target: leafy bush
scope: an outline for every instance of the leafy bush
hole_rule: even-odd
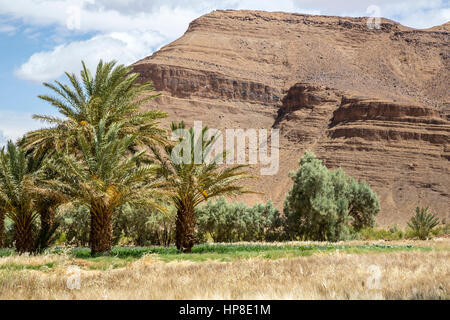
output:
[[[265,204],[258,204],[253,207],[248,207],[242,203],[227,203],[224,198],[219,198],[216,202],[210,201],[205,205],[196,209],[197,223],[197,232],[196,237],[198,242],[205,242],[209,235],[214,242],[262,241],[274,241],[280,238],[282,231],[282,220],[279,212],[270,201]]]
[[[3,247],[6,248],[10,248],[14,246],[14,224],[12,220],[7,217],[5,217],[5,221],[4,240]]]
[[[400,240],[405,238],[405,232],[404,232],[396,227],[393,227],[388,230],[380,229],[375,229],[371,227],[366,227],[357,232],[355,237],[356,239],[365,240]]]
[[[128,205],[124,205],[119,208],[113,222],[113,241],[114,245],[135,245],[139,246],[156,245],[169,246],[174,240],[174,228],[175,214],[173,210],[169,210],[168,213],[153,212],[149,209],[135,209]],[[88,209],[84,206],[67,205],[58,208],[58,221],[60,225],[58,232],[58,238],[57,243],[82,247],[89,245],[90,227],[90,214]]]
[[[165,213],[159,212],[154,212],[148,219],[146,226],[151,230],[152,238],[151,244],[155,245],[159,245],[167,247],[175,242],[175,228],[176,212],[175,208],[169,208],[169,211]]]
[[[313,153],[307,151],[300,161],[300,168],[297,172],[292,174],[294,185],[287,195],[284,207],[284,213],[287,219],[286,232],[290,239],[295,239],[323,241],[336,241],[348,239],[351,233],[351,229],[358,231],[365,227],[370,227],[374,225],[376,215],[380,210],[378,197],[365,182],[360,182],[346,175],[341,169],[333,170],[327,169]]]
[[[87,246],[89,242],[89,236],[90,216],[89,209],[84,206],[69,205],[65,205],[58,208],[57,213],[57,219],[59,223],[58,238],[62,240],[65,240],[65,244],[70,245],[81,246]]]
[[[157,245],[168,246],[174,242],[175,224],[175,209],[169,208],[167,213],[164,213],[141,208],[135,209],[128,205],[124,205],[119,210],[114,222],[114,232],[115,244],[119,243],[124,244],[133,244],[138,246],[153,245]],[[127,238],[130,241],[119,241]]]
[[[434,236],[450,235],[450,224],[444,224],[442,221],[442,225],[435,228],[431,231],[431,234]]]
[[[439,225],[439,220],[436,215],[427,211],[430,209],[422,207],[423,208],[416,207],[416,212],[414,216],[413,216],[407,226],[412,230],[414,236],[415,236],[422,240],[425,240],[429,238],[434,228]]]

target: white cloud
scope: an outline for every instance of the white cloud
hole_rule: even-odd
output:
[[[30,113],[10,111],[0,110],[0,146],[8,141],[6,140],[11,140],[15,141],[23,136],[27,132],[31,130],[35,130],[43,127],[45,125],[33,119]]]
[[[106,33],[111,32],[146,31],[150,30],[161,34],[166,37],[176,37],[183,33],[188,23],[199,15],[198,11],[193,10],[191,6],[186,4],[179,7],[171,7],[163,4],[158,7],[147,6],[147,10],[122,12],[117,9],[119,3],[128,3],[131,8],[136,1],[131,0],[121,1],[112,1],[117,6],[111,6],[109,2],[78,0],[68,0],[64,1],[60,0],[17,0],[13,1],[7,0],[0,0],[0,14],[8,15],[13,18],[22,20],[25,24],[45,26],[57,25],[66,28],[79,18],[79,22],[74,25],[79,32],[99,32]],[[152,8],[151,12],[148,8]]]
[[[56,24],[65,27],[71,15],[71,8],[80,7],[80,27],[82,32],[91,31],[110,32],[115,31],[144,30],[152,30],[168,37],[176,37],[182,33],[189,22],[200,15],[216,9],[248,9],[274,11],[301,12],[310,12],[331,15],[338,15],[365,16],[367,7],[374,5],[379,6],[383,15],[388,18],[398,17],[401,21],[405,21],[412,27],[421,27],[426,22],[427,27],[445,23],[448,18],[449,4],[447,0],[420,0],[416,1],[404,0],[348,0],[344,1],[326,0],[229,0],[218,1],[198,0],[185,1],[175,0],[34,0],[0,0],[0,13],[21,20],[27,24],[50,25]]]
[[[0,129],[0,148],[6,145],[6,144],[8,140],[8,138],[4,135],[2,131]]]
[[[6,33],[11,35],[15,33],[16,29],[17,28],[11,25],[5,24],[0,24],[0,33]]]
[[[396,21],[406,26],[417,28],[428,28],[446,23],[450,20],[450,13],[449,2],[446,0],[420,0],[416,1],[404,0],[349,0],[343,1],[321,0],[294,0],[297,6],[308,10],[315,9],[319,10],[320,14],[329,15],[352,16],[368,16],[366,9],[370,6],[374,5],[379,7],[380,11],[380,16],[386,18]]]
[[[8,1],[0,0],[0,14],[6,14],[13,18],[22,20],[25,24],[33,26],[41,26],[56,25],[59,29],[63,29],[65,34],[89,32],[96,32],[96,36],[84,41],[63,42],[50,50],[35,53],[23,64],[14,71],[17,78],[38,82],[46,81],[57,78],[62,75],[64,71],[73,72],[80,70],[80,61],[84,60],[90,68],[95,67],[99,60],[117,60],[123,64],[130,64],[149,55],[161,46],[174,40],[185,32],[189,23],[201,14],[188,7],[181,8],[163,5],[140,11],[130,10],[123,13],[121,9],[125,3],[130,8],[137,3],[141,9],[145,7],[143,2],[131,0],[127,1],[98,2],[92,1],[62,1],[24,0]],[[79,12],[72,10],[77,5],[81,8]],[[64,30],[66,27],[79,28],[75,30]],[[59,38],[63,35],[58,35],[54,38]]]
[[[26,63],[15,70],[15,75],[19,78],[36,82],[41,82],[51,80],[57,78],[66,71],[72,73],[78,73],[81,67],[81,60],[84,60],[90,69],[94,69],[101,58],[105,61],[116,60],[120,63],[127,65],[147,56],[157,46],[163,43],[163,38],[158,35],[151,32],[143,33],[135,31],[133,32],[119,32],[96,36],[86,41],[73,42],[65,45],[60,45],[49,51],[45,51],[33,54]]]
[[[399,16],[398,21],[405,25],[417,28],[428,28],[446,23],[450,20],[450,9],[447,3],[447,8],[441,7],[439,4],[440,1],[435,1],[434,5],[427,5],[423,1],[419,1],[416,5],[416,7],[408,7],[406,3],[387,5],[382,14],[385,13],[389,16]]]

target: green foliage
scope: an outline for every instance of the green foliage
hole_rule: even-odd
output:
[[[191,254],[186,254],[180,253],[174,246],[166,247],[114,247],[111,251],[111,256],[105,257],[92,257],[89,248],[75,248],[68,251],[64,251],[60,249],[54,249],[49,252],[56,254],[63,252],[68,253],[79,259],[86,259],[97,262],[114,262],[118,259],[123,259],[129,261],[140,258],[146,255],[153,255],[155,259],[157,258],[167,262],[175,260],[202,261],[212,260],[227,261],[232,261],[238,259],[248,259],[253,258],[276,259],[288,257],[308,256],[319,253],[330,253],[338,251],[355,254],[359,254],[373,252],[388,252],[418,250],[433,250],[429,248],[415,247],[410,245],[402,246],[382,245],[378,244],[370,245],[332,245],[328,244],[324,245],[264,244],[201,244],[194,247]],[[4,255],[10,255],[14,253],[9,250],[4,250]]]
[[[418,237],[419,239],[424,240],[428,239],[431,235],[434,228],[439,225],[439,220],[436,215],[427,211],[430,209],[422,207],[423,208],[416,207],[416,212],[414,216],[413,216],[407,226],[412,230],[414,236]]]
[[[150,83],[138,84],[139,75],[123,65],[116,66],[116,62],[104,63],[100,60],[94,77],[82,62],[81,81],[73,74],[66,73],[70,86],[55,80],[55,84],[45,83],[46,87],[53,91],[56,96],[39,96],[56,108],[63,118],[35,115],[34,118],[50,123],[51,127],[28,133],[23,144],[27,151],[39,158],[47,157],[44,168],[46,173],[45,187],[49,190],[55,190],[71,200],[89,208],[91,215],[90,247],[94,250],[110,251],[112,238],[112,217],[117,208],[126,203],[132,202],[135,206],[153,204],[156,197],[163,196],[161,184],[156,178],[156,166],[149,164],[151,160],[147,152],[143,151],[143,147],[166,142],[165,131],[159,127],[157,120],[166,117],[164,113],[155,110],[144,112],[140,110],[143,104],[156,97],[146,94],[154,89]],[[56,225],[52,225],[52,214],[45,214],[41,221],[42,228],[38,238],[37,247],[42,249],[51,241]],[[39,205],[41,213],[54,213],[59,201],[51,197]]]
[[[355,236],[356,239],[365,240],[401,240],[405,238],[406,236],[405,232],[394,227],[389,229],[390,230],[379,229],[375,229],[371,227],[367,227],[360,230],[359,231]]]
[[[260,241],[276,241],[281,234],[281,218],[279,212],[270,201],[265,204],[258,204],[253,207],[248,207],[241,203],[227,203],[225,198],[221,197],[216,202],[210,201],[205,205],[196,209],[197,221],[198,226],[197,231],[197,239],[204,242],[208,235],[216,242]]]
[[[57,230],[59,226],[59,222],[54,222],[51,224],[46,224],[42,223],[42,218],[37,224],[39,227],[39,231],[37,232],[34,247],[33,252],[37,253],[41,253],[45,251],[49,247],[57,240]]]
[[[5,231],[4,238],[4,247],[6,248],[10,248],[14,246],[14,224],[12,220],[10,218],[6,217],[5,218],[5,228],[4,233]]]
[[[294,184],[287,196],[284,207],[284,213],[287,219],[286,231],[290,239],[303,239],[323,241],[333,241],[344,240],[350,237],[351,228],[357,231],[366,226],[373,226],[376,215],[380,209],[378,197],[365,182],[359,182],[345,174],[341,169],[333,170],[327,169],[313,153],[307,151],[300,161],[300,168],[297,172],[292,174]]]
[[[434,236],[450,235],[450,224],[442,222],[442,225],[435,228],[431,231],[431,234]]]
[[[159,174],[167,180],[167,188],[171,194],[171,200],[177,211],[176,228],[176,244],[178,249],[186,252],[190,251],[195,241],[195,209],[199,204],[217,196],[238,195],[251,192],[237,182],[250,177],[244,169],[245,165],[229,166],[220,166],[217,160],[224,157],[225,153],[219,154],[212,157],[212,150],[219,135],[210,133],[206,126],[198,134],[198,138],[193,128],[186,130],[184,122],[170,124],[173,134],[179,136],[178,145],[168,144],[163,148],[163,154],[158,148],[151,148],[160,166]],[[201,150],[201,154],[198,154],[197,150]]]
[[[348,205],[349,215],[353,218],[351,225],[357,231],[367,226],[374,226],[376,216],[380,210],[379,200],[377,196],[365,181],[358,181],[352,178],[347,178],[349,181],[348,189],[345,194],[348,200]]]
[[[2,209],[2,205],[0,200],[0,248],[3,248],[5,245],[5,221],[6,215],[4,211],[4,209]]]
[[[383,229],[368,227],[364,228],[353,234],[353,239],[362,240],[383,240],[392,241],[397,240],[417,238],[418,236],[416,232],[412,229],[408,228],[405,230],[399,229],[396,225],[387,229]],[[450,234],[450,225],[443,224],[442,226],[438,226],[432,229],[429,236],[444,236]]]
[[[123,65],[116,65],[115,61],[104,63],[100,61],[98,65],[94,77],[82,61],[81,81],[75,74],[66,73],[69,85],[57,81],[53,84],[49,83],[43,84],[53,92],[55,96],[43,95],[38,97],[51,104],[60,113],[61,117],[41,115],[34,115],[34,118],[50,124],[50,127],[27,133],[25,145],[27,149],[37,153],[44,153],[70,149],[79,149],[77,142],[78,133],[90,126],[97,126],[103,121],[107,130],[112,124],[121,123],[120,138],[129,135],[135,135],[134,146],[158,144],[165,141],[165,131],[158,126],[158,120],[164,118],[166,114],[157,110],[142,111],[141,107],[150,100],[160,95],[149,95],[148,93],[154,90],[151,83],[138,83],[139,74],[133,73],[131,68]]]
[[[56,245],[58,246],[62,246],[66,244],[67,240],[66,234],[63,232],[61,233],[57,233],[58,237],[55,242]]]
[[[167,212],[163,212],[149,208],[138,207],[133,209],[128,203],[118,208],[113,221],[113,243],[116,245],[126,245],[147,246],[156,245],[167,246],[174,242],[174,226],[175,214],[174,210],[169,208]],[[58,235],[63,244],[72,246],[83,247],[89,245],[90,213],[88,207],[77,205],[64,205],[58,209],[58,219],[60,226]]]
[[[147,221],[146,226],[150,229],[151,240],[150,244],[154,245],[158,245],[167,247],[175,242],[175,228],[176,212],[175,208],[171,207],[165,212],[155,211],[150,216]]]
[[[77,246],[81,247],[88,245],[89,239],[90,215],[89,210],[86,206],[69,204],[62,206],[58,209],[59,233],[60,240],[64,233],[64,241],[66,245]]]
[[[160,180],[156,179],[156,173],[157,167],[153,165],[137,165],[145,151],[130,154],[129,149],[134,140],[135,136],[126,136],[121,139],[118,133],[122,127],[118,124],[113,124],[107,130],[103,121],[96,127],[91,127],[91,130],[80,133],[77,139],[81,149],[81,157],[65,153],[57,153],[58,157],[50,158],[46,165],[49,169],[57,173],[58,179],[46,181],[48,185],[60,189],[72,198],[72,202],[84,205],[93,214],[97,217],[104,215],[108,220],[121,205],[133,203],[136,207],[145,206],[162,207],[155,201],[156,196],[162,198],[165,194]],[[70,240],[70,232],[65,231]]]
[[[114,221],[114,232],[115,242],[118,243],[122,239],[129,239],[129,244],[140,246],[156,245],[167,246],[174,242],[176,212],[173,208],[169,208],[164,212],[163,212],[149,208],[132,208],[128,203],[120,208],[118,213]]]
[[[166,145],[164,149],[164,154],[162,156],[159,149],[152,149],[161,167],[160,174],[166,178],[168,182],[168,187],[173,193],[172,199],[174,204],[177,209],[193,209],[206,200],[222,195],[237,195],[248,192],[245,188],[236,184],[240,180],[246,178],[250,178],[246,171],[240,170],[246,166],[241,165],[220,169],[218,163],[212,159],[207,162],[207,157],[210,153],[213,146],[218,136],[214,135],[208,138],[208,127],[203,127],[196,142],[193,128],[186,129],[188,142],[187,149],[180,152],[181,157],[187,158],[183,160],[174,155],[174,145],[170,144]],[[185,124],[181,122],[178,124],[172,123],[171,128],[174,133],[180,130],[185,130]],[[195,149],[197,144],[201,145],[200,150],[203,150],[200,161],[195,158]],[[220,154],[216,157],[223,157],[225,154]],[[183,141],[182,136],[179,142]]]
[[[21,253],[33,251],[35,232],[36,234],[35,225],[36,220],[39,216],[34,205],[34,200],[36,196],[34,189],[35,178],[34,174],[37,170],[35,160],[33,157],[27,155],[23,149],[10,141],[7,146],[6,151],[3,147],[0,151],[0,197],[1,209],[14,224],[14,228],[16,244],[16,249]]]
[[[15,253],[16,252],[12,249],[6,248],[0,248],[0,258],[5,257],[13,256]]]

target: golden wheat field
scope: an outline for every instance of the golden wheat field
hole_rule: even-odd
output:
[[[450,299],[450,239],[439,239],[434,241],[414,242],[415,245],[433,248],[428,250],[364,253],[351,253],[340,251],[314,254],[310,256],[275,259],[265,259],[260,257],[222,262],[215,260],[197,262],[176,260],[168,262],[161,261],[156,255],[147,255],[142,258],[119,263],[111,261],[106,264],[100,259],[77,259],[64,254],[35,256],[13,256],[0,258],[0,299],[267,299]],[[100,268],[91,268],[100,264]]]

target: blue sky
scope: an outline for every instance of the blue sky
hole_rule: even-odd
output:
[[[36,95],[48,93],[41,83],[46,81],[61,80],[64,71],[78,72],[82,58],[93,69],[100,58],[108,60],[116,59],[121,63],[128,64],[150,55],[162,46],[180,37],[185,31],[190,21],[215,9],[246,9],[346,16],[370,16],[375,13],[414,28],[426,28],[445,23],[450,20],[449,0],[412,1],[408,0],[349,0],[345,1],[327,0],[230,0],[216,1],[194,0],[188,1],[171,0],[0,0],[0,146],[8,139],[16,139],[29,130],[39,128],[41,124],[31,119],[32,114],[55,114],[54,108],[38,99]]]

